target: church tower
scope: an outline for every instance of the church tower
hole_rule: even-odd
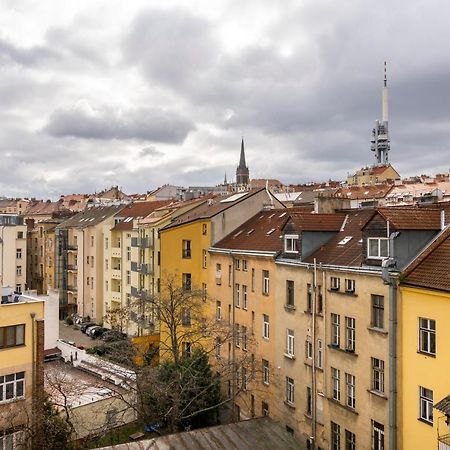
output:
[[[239,185],[248,185],[250,181],[249,178],[249,170],[247,166],[246,165],[245,157],[244,144],[243,138],[242,137],[241,146],[240,159],[239,164],[236,170],[236,184]]]

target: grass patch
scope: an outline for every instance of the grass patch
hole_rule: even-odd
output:
[[[144,432],[144,427],[140,424],[135,422],[119,427],[115,428],[104,435],[100,437],[94,438],[88,442],[86,448],[90,449],[94,449],[99,447],[103,447],[126,443],[133,440],[129,436],[137,432]],[[152,437],[154,433],[145,433],[145,437],[141,439],[147,439]]]

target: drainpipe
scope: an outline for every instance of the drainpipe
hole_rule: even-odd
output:
[[[317,293],[317,263],[315,257],[314,259],[313,283],[314,299],[313,297],[312,313],[312,378],[311,395],[312,429],[312,450],[315,450],[316,446],[316,305],[318,296]]]
[[[231,320],[232,332],[232,341],[231,345],[232,353],[232,379],[231,388],[232,410],[232,421],[235,422],[235,414],[236,410],[235,405],[235,394],[237,390],[236,381],[235,353],[235,338],[236,340],[235,331],[235,301],[236,303],[235,294],[235,260],[234,255],[230,252],[232,271],[231,283],[232,293],[232,306],[231,310],[232,314]]]

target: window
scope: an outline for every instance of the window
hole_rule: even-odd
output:
[[[331,449],[334,450],[340,450],[340,425],[337,424],[333,422],[331,422]]]
[[[105,237],[105,249],[108,249],[109,245],[109,238],[107,237]]]
[[[286,355],[292,358],[295,354],[295,341],[294,330],[290,329],[287,329],[286,334]]]
[[[384,297],[379,295],[372,295],[371,298],[372,303],[372,307],[371,326],[377,328],[384,329]]]
[[[340,401],[340,370],[332,367],[331,369],[332,389],[332,398],[337,401]]]
[[[381,259],[385,258],[389,256],[389,238],[368,238],[367,248],[367,252],[368,258],[375,259]]]
[[[345,292],[348,293],[354,293],[355,291],[355,280],[351,279],[345,279]]]
[[[188,259],[186,258],[191,258],[191,240],[183,240],[182,243],[182,258]]]
[[[182,312],[182,325],[185,326],[191,326],[191,309],[189,308],[184,308]]]
[[[108,280],[105,280],[105,290],[108,291],[109,289],[109,284]]]
[[[207,298],[207,285],[206,283],[202,283],[202,291],[201,289],[202,298],[203,302],[206,302]]]
[[[183,342],[182,345],[182,350],[183,356],[188,358],[191,357],[192,353],[192,347],[190,342]]]
[[[90,236],[90,239],[91,247],[94,247],[94,236]],[[119,242],[119,248],[120,246],[120,240]]]
[[[305,355],[307,359],[312,359],[313,347],[312,343],[308,338],[305,342]]]
[[[323,343],[321,339],[318,339],[317,342],[317,367],[321,369],[323,368]]]
[[[132,284],[131,283],[131,272],[127,270],[126,273],[126,280],[128,285]]]
[[[16,266],[16,276],[21,276],[22,274],[22,267],[20,266]]]
[[[220,263],[216,263],[216,285],[221,285],[221,265]]]
[[[293,405],[295,401],[295,390],[294,381],[291,377],[286,377],[286,402],[291,405]]]
[[[262,271],[263,282],[262,291],[263,295],[268,295],[269,293],[269,271],[265,270]]]
[[[356,405],[356,399],[355,380],[355,376],[351,374],[347,373],[345,374],[346,382],[346,405],[351,408],[354,409]]]
[[[267,402],[263,401],[262,401],[261,405],[262,411],[262,417],[269,416],[269,406]]]
[[[346,327],[346,345],[345,349],[350,352],[354,352],[355,350],[355,341],[356,337],[355,330],[355,318],[349,317],[345,317]]]
[[[221,341],[219,337],[216,338],[215,354],[216,358],[220,359],[221,357]]]
[[[336,277],[331,277],[330,280],[330,289],[334,291],[339,291],[340,287],[340,278]]]
[[[202,266],[205,270],[207,267],[207,251],[204,249],[202,249],[202,258],[203,264]]]
[[[182,286],[185,291],[191,291],[192,287],[192,278],[190,273],[183,273],[182,276],[182,280],[183,286]]]
[[[331,313],[331,345],[335,347],[339,347],[340,345],[340,315],[333,313]]]
[[[269,383],[269,363],[267,360],[263,359],[262,362],[262,380],[264,384],[268,385]]]
[[[217,300],[216,303],[216,320],[219,321],[222,319],[222,310],[221,301]]]
[[[232,265],[229,265],[228,268],[228,284],[231,288],[232,282]]]
[[[323,303],[322,286],[320,285],[316,287],[318,291],[317,296],[317,314],[322,314],[323,312]]]
[[[131,261],[131,247],[127,247],[127,261]]]
[[[248,308],[248,300],[247,287],[246,285],[242,285],[243,297],[243,309],[247,310]]]
[[[297,254],[298,252],[298,240],[299,236],[297,235],[285,235],[284,240],[284,249],[285,253],[290,253]]]
[[[16,373],[0,376],[0,403],[5,402],[16,399],[20,399],[25,397],[25,385],[24,387],[25,379],[25,371]]]
[[[244,324],[241,328],[242,340],[242,347],[244,351],[247,351],[248,349],[248,343],[247,330],[247,326],[244,326]]]
[[[235,306],[239,308],[240,306],[240,286],[237,282],[235,285]]]
[[[269,316],[265,314],[263,314],[263,338],[265,339],[269,339]]]
[[[306,310],[307,312],[311,312],[312,310],[312,286],[311,284],[307,284],[307,297]]]
[[[372,365],[372,390],[380,393],[384,393],[384,361],[380,359],[371,357]]]
[[[251,329],[252,335],[254,335],[255,329],[255,313],[253,310],[251,313]]]
[[[246,391],[247,387],[247,371],[245,367],[243,367],[241,368],[242,384],[241,382],[242,390],[245,391]]]
[[[419,386],[420,408],[420,413],[419,418],[431,424],[433,423],[433,391],[429,389]]]
[[[11,430],[6,430],[0,431],[0,450],[9,450],[26,448],[25,445],[25,436],[23,430],[15,431]]]
[[[240,347],[240,325],[236,323],[234,327],[235,327],[235,332],[234,337],[235,335],[235,343],[236,347]]]
[[[90,278],[88,277],[86,277],[86,283],[89,287],[90,283]]]
[[[18,259],[22,259],[22,250],[21,248],[17,248],[16,251],[16,258]]]
[[[22,291],[22,285],[20,284],[16,284],[16,289],[14,290],[18,293],[21,293]]]
[[[385,449],[384,444],[384,425],[381,424],[375,421],[372,421],[372,450],[383,450]]]
[[[95,267],[94,266],[94,256],[91,256],[91,268]]]
[[[345,450],[356,450],[356,435],[352,432],[348,430],[345,430]]]
[[[291,308],[295,306],[294,291],[294,281],[290,280],[286,280],[286,306]]]
[[[242,270],[244,271],[248,271],[248,260],[244,259],[242,261]]]
[[[251,287],[253,293],[255,290],[255,270],[253,267],[252,269],[251,282]]]
[[[240,259],[236,259],[234,262],[235,264],[235,270],[240,270]]]
[[[436,324],[435,320],[419,317],[419,351],[427,354],[436,355]]]
[[[0,349],[5,348],[23,345],[25,344],[25,324],[16,325],[10,326],[0,327]]]
[[[109,268],[109,260],[107,259],[105,259],[105,269],[108,270]]]
[[[92,277],[90,278],[90,282],[91,290],[95,289],[94,288],[94,278]]]
[[[17,239],[23,239],[23,231],[18,231],[17,234]]]
[[[203,223],[205,224],[202,224],[202,234],[205,235],[207,234],[207,224]]]
[[[306,413],[309,415],[313,414],[312,413],[312,390],[310,387],[306,387],[306,394],[307,404]]]

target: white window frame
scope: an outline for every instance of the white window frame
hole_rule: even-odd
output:
[[[429,389],[419,385],[419,418],[424,421],[428,423],[433,424],[433,390]]]
[[[248,260],[244,259],[242,261],[242,270],[244,271],[248,271]]]
[[[248,309],[248,290],[247,285],[242,285],[243,303],[243,309],[246,310]]]
[[[269,315],[265,314],[263,314],[263,326],[262,335],[263,339],[267,339],[268,340],[270,336],[270,322]]]
[[[335,291],[339,291],[340,289],[340,278],[338,277],[332,277],[334,276],[330,277],[330,290]]]
[[[298,254],[299,252],[298,247],[298,243],[299,235],[285,235],[284,238],[284,252],[287,253],[294,254]]]
[[[235,306],[239,308],[240,308],[240,284],[236,283],[235,284]]]
[[[263,270],[262,273],[263,280],[262,293],[264,295],[269,295],[270,283],[270,275],[268,270]]]
[[[324,368],[323,367],[323,341],[320,339],[318,339],[317,342],[317,367],[320,369]]]
[[[262,378],[263,384],[268,385],[269,385],[270,380],[270,376],[269,361],[264,359],[262,359]]]
[[[340,387],[340,370],[336,368],[332,367],[331,366],[332,394],[332,398],[337,401],[340,402],[340,396],[341,392]]]
[[[291,358],[295,356],[295,335],[294,330],[290,329],[286,329],[286,355]]]
[[[383,450],[385,449],[384,442],[384,438],[385,434],[384,429],[384,425],[372,420],[372,450]]]
[[[340,315],[335,313],[331,313],[331,345],[334,347],[339,347],[340,345]]]
[[[204,249],[202,249],[203,263],[202,267],[205,269],[207,268],[207,251]]]
[[[356,393],[355,380],[355,376],[351,374],[347,373],[345,373],[346,381],[346,389],[347,393],[346,398],[346,405],[354,410],[356,406]]]
[[[295,403],[295,383],[293,379],[287,376],[286,377],[286,402],[290,405],[294,405]]]
[[[346,332],[346,343],[345,350],[349,352],[355,352],[356,342],[356,322],[355,318],[346,316],[345,318]]]
[[[354,293],[355,291],[355,286],[356,284],[354,279],[345,279],[345,292],[348,293]]]
[[[221,321],[222,319],[222,309],[221,302],[222,301],[218,300],[216,302],[216,319],[217,321]]]
[[[388,257],[389,257],[389,238],[383,238],[378,237],[374,238],[373,237],[367,239],[367,255],[368,259],[384,259]],[[376,240],[377,244],[377,250],[376,254],[371,253],[371,242],[375,242]],[[382,242],[385,242],[387,245],[387,254],[385,255],[380,253],[382,252],[381,245]]]
[[[241,327],[242,345],[242,349],[245,351],[249,350],[248,349],[248,341],[247,326],[243,325]]]
[[[372,377],[372,390],[379,393],[384,394],[385,385],[385,369],[384,360],[377,358],[371,357]]]
[[[436,320],[422,317],[418,317],[418,350],[420,353],[424,353],[435,356],[436,354]]]
[[[16,372],[18,373],[7,374],[0,376],[0,404],[9,403],[19,400],[24,399],[26,394],[25,372]],[[10,398],[6,398],[7,394],[7,387],[12,385],[12,395]],[[17,390],[19,385],[22,385],[22,395],[17,395]],[[12,377],[12,379],[8,380],[6,379]]]

